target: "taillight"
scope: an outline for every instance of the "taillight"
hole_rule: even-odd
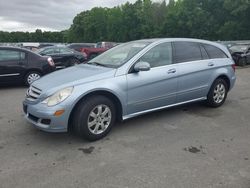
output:
[[[47,60],[50,66],[55,66],[55,65],[53,60],[50,56]]]
[[[235,73],[236,65],[234,64],[232,64],[232,68]]]

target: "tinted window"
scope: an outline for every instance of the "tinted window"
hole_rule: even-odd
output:
[[[205,59],[209,59],[209,57],[205,49],[201,44],[200,47],[202,55],[202,58]]]
[[[23,60],[26,58],[26,54],[24,52],[20,52],[20,59]]]
[[[60,53],[72,53],[72,50],[65,48],[60,48]]]
[[[7,50],[0,50],[0,61],[8,61],[19,60],[21,55],[21,53],[17,51]],[[24,56],[25,58],[25,55]]]
[[[172,48],[171,43],[163,43],[161,44],[160,44],[150,50],[140,58],[140,61],[148,62],[151,66],[152,68],[155,67],[167,65],[172,64]]]
[[[178,63],[191,61],[200,60],[202,59],[201,52],[200,48],[198,43],[190,42],[174,42],[175,54],[175,62]]]
[[[60,53],[60,49],[59,48],[55,48],[54,51],[55,54],[59,54]]]
[[[43,51],[41,52],[44,54],[54,54],[54,49],[52,48],[48,49],[46,49]]]
[[[223,51],[216,47],[211,45],[205,44],[203,44],[204,47],[208,54],[210,58],[214,59],[215,58],[227,58],[227,56]]]

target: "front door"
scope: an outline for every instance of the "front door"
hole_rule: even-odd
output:
[[[128,87],[127,106],[127,113],[132,114],[153,109],[162,107],[176,103],[177,82],[177,78],[178,74],[177,65],[173,64],[172,57],[172,48],[171,43],[163,43],[154,47],[143,55],[138,61],[148,62],[152,68],[148,71],[143,71],[137,72],[131,71],[127,76]]]

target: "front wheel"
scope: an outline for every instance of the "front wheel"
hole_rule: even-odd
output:
[[[93,96],[79,103],[75,111],[75,113],[73,119],[73,129],[75,133],[90,141],[93,141],[98,140],[102,138],[107,135],[110,131],[115,122],[116,116],[115,110],[115,106],[111,100],[104,96]]]
[[[225,80],[220,78],[215,80],[211,87],[207,97],[207,101],[208,106],[214,107],[218,107],[222,105],[225,101],[227,96],[228,88],[228,86]]]

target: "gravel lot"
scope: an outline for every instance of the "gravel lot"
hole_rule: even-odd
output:
[[[90,143],[69,134],[54,134],[42,132],[33,127],[23,119],[22,106],[21,104],[25,94],[26,88],[22,87],[0,87],[0,188],[29,187],[58,187],[62,188],[77,187],[85,188],[92,187],[98,188],[103,187],[113,188],[128,187],[138,188],[143,187],[192,188],[196,187],[203,188],[209,187],[250,188],[250,68],[239,68],[237,72],[237,84],[229,94],[228,99],[222,108],[214,109],[206,107],[202,103],[182,106],[149,114],[123,122],[116,126],[106,138],[97,142]]]

